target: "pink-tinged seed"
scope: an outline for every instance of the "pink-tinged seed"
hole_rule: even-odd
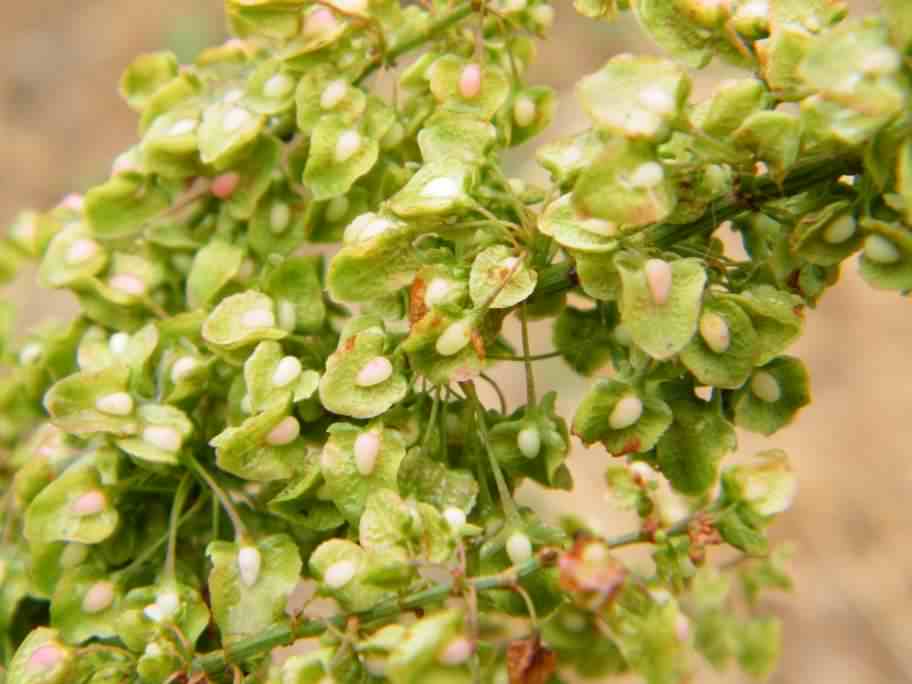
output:
[[[482,77],[481,67],[477,64],[473,63],[464,67],[460,76],[459,83],[459,91],[464,98],[471,99],[479,95],[481,89]]]
[[[98,514],[106,508],[107,502],[104,493],[98,490],[92,490],[78,497],[72,505],[70,510],[74,515],[81,516],[86,516]]]
[[[212,181],[210,188],[211,193],[216,197],[223,200],[229,199],[237,189],[240,182],[240,175],[236,172],[229,172],[215,177]]]
[[[645,271],[648,287],[653,300],[656,305],[661,306],[667,303],[671,291],[672,283],[672,269],[669,263],[660,259],[649,259],[645,265]]]
[[[38,647],[30,656],[28,660],[28,666],[30,670],[41,670],[45,671],[50,670],[57,666],[65,657],[64,651],[57,645],[53,643],[47,643]]]

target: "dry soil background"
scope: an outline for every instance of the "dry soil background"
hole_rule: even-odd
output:
[[[796,596],[775,599],[767,606],[786,619],[784,657],[774,682],[793,684],[814,682],[888,684],[912,681],[912,548],[908,542],[912,496],[912,463],[906,453],[912,437],[912,364],[908,352],[912,338],[908,305],[897,296],[868,290],[858,279],[850,263],[841,282],[808,317],[808,333],[795,350],[810,366],[815,400],[794,425],[769,441],[743,436],[740,451],[747,454],[774,444],[790,450],[800,475],[800,494],[794,507],[775,528],[775,537],[795,541]],[[9,221],[18,207],[50,205],[71,189],[83,189],[104,178],[114,155],[134,140],[135,120],[115,94],[116,79],[133,54],[167,45],[188,55],[222,33],[218,0],[5,0],[0,17],[0,224]],[[565,91],[577,75],[596,68],[612,53],[638,47],[640,39],[632,22],[600,27],[575,19],[568,7],[560,7],[556,39],[543,53],[537,77]],[[579,489],[575,496],[559,496],[555,507],[585,504],[586,514],[608,531],[624,524],[605,512],[599,476],[607,458],[603,451],[578,449],[572,461]],[[22,304],[26,321],[69,311],[67,300],[34,290],[25,279],[1,294]],[[570,379],[559,361],[543,363],[539,385],[562,385],[565,409],[585,385]],[[582,127],[583,122],[570,96],[565,98],[552,132]],[[498,372],[519,399],[518,367]],[[703,673],[697,681],[738,681],[733,672],[717,676]],[[715,71],[698,77],[698,91],[721,75]],[[548,350],[548,333],[535,334],[540,352]],[[522,151],[516,157],[517,167],[526,164]]]

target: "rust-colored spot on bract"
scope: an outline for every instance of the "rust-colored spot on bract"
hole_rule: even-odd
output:
[[[411,286],[409,296],[409,320],[411,324],[414,324],[425,316],[428,310],[425,299],[427,284],[422,278],[416,278]]]
[[[536,634],[530,638],[511,642],[507,650],[507,666],[510,684],[545,684],[556,670],[557,660],[555,653],[542,644],[539,635]]]

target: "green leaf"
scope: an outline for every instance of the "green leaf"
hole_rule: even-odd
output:
[[[219,170],[229,168],[246,152],[262,132],[266,124],[266,116],[257,114],[237,103],[218,102],[211,105],[204,110],[198,134],[199,151],[202,162]]]
[[[859,271],[863,278],[872,286],[879,289],[912,290],[912,231],[902,224],[882,222],[872,218],[865,218],[860,222],[866,236],[864,250],[860,259]]]
[[[170,52],[155,52],[139,55],[127,68],[120,79],[120,93],[130,107],[135,111],[142,111],[150,99],[160,88],[178,75],[179,65],[176,56]]]
[[[322,261],[319,257],[289,256],[268,272],[264,280],[264,289],[276,302],[282,327],[291,331],[307,334],[319,332],[323,326],[326,316],[326,307],[323,296],[323,287],[321,281]]]
[[[625,454],[647,452],[655,446],[664,432],[671,426],[673,416],[670,408],[664,401],[650,394],[646,394],[634,387],[618,380],[600,379],[591,387],[578,406],[573,422],[573,431],[586,445],[598,441],[613,455],[620,456]]]
[[[710,99],[700,104],[691,114],[692,121],[707,134],[719,140],[726,138],[732,134],[752,115],[768,108],[772,103],[772,98],[762,80],[754,77],[722,82]]]
[[[864,238],[849,203],[839,200],[818,211],[810,213],[802,217],[791,236],[791,244],[794,252],[811,262],[823,266],[836,266],[862,246]]]
[[[776,111],[760,111],[750,115],[733,134],[733,142],[753,152],[755,158],[767,164],[771,178],[780,184],[797,160],[801,145],[801,123],[798,117],[786,112]]]
[[[403,497],[416,499],[434,506],[441,510],[451,507],[455,507],[467,513],[473,509],[478,496],[479,485],[469,470],[451,468],[422,454],[421,449],[411,449],[401,463],[398,474],[398,489]]]
[[[737,657],[739,665],[750,675],[759,679],[769,676],[774,670],[780,658],[782,636],[781,622],[775,618],[756,618],[745,623],[739,631],[739,640]]]
[[[615,315],[600,308],[584,310],[566,306],[555,320],[553,332],[553,342],[556,349],[567,363],[578,373],[585,376],[590,376],[611,361],[612,351],[616,344],[614,337],[614,329],[617,323]]]
[[[294,473],[295,465],[307,451],[302,442],[296,439],[286,443],[277,443],[273,431],[283,429],[286,423],[300,427],[296,418],[288,415],[290,395],[286,394],[271,403],[267,409],[248,418],[238,427],[227,427],[209,442],[216,450],[216,461],[219,468],[243,479],[262,482],[287,479]]]
[[[144,223],[164,211],[170,204],[168,193],[151,177],[133,172],[118,174],[101,185],[94,187],[85,196],[85,216],[93,235],[100,239],[115,239],[129,236],[139,231]]]
[[[716,55],[739,64],[746,60],[726,41],[723,28],[727,13],[722,7],[693,0],[637,0],[632,3],[640,23],[658,45],[689,67],[702,68]]]
[[[694,496],[705,494],[716,483],[719,461],[737,447],[737,440],[733,426],[721,415],[717,404],[704,402],[697,398],[669,400],[669,405],[673,414],[673,422],[657,444],[656,460],[660,470],[675,490],[685,495]]]
[[[224,643],[229,644],[261,632],[284,618],[288,600],[300,577],[302,562],[297,546],[287,534],[277,534],[258,539],[255,543],[214,541],[208,545],[206,552],[212,563],[212,569],[208,577],[209,594],[212,600],[213,617],[221,633]]]
[[[320,382],[320,400],[326,409],[337,414],[357,418],[372,418],[385,412],[404,397],[408,389],[408,383],[401,371],[394,366],[392,361],[383,355],[387,335],[379,327],[370,327],[341,342],[339,347],[326,361],[326,371]],[[374,373],[375,368],[380,374]]]
[[[453,54],[447,54],[434,61],[428,70],[431,92],[444,108],[455,112],[472,114],[489,121],[506,101],[509,95],[509,81],[506,75],[499,67],[489,64],[481,65]]]
[[[150,404],[143,404],[138,411],[138,417],[141,427],[141,437],[131,437],[117,440],[117,446],[127,453],[145,463],[154,464],[179,465],[178,455],[184,444],[193,432],[193,424],[181,410],[168,405]]]
[[[210,620],[209,610],[197,590],[189,586],[165,579],[161,584],[140,587],[129,591],[125,598],[117,626],[118,636],[131,651],[143,652],[149,642],[173,638],[175,626],[185,642],[192,647],[209,624]]]
[[[734,301],[747,313],[758,336],[756,354],[754,365],[764,365],[782,353],[795,340],[800,336],[803,326],[801,311],[802,302],[800,298],[768,285],[756,285],[737,295],[719,294],[720,299]]]
[[[106,572],[95,566],[83,566],[65,573],[57,584],[51,604],[51,624],[68,643],[80,643],[94,637],[105,639],[116,636],[116,619],[124,593],[123,588],[115,581],[109,579]]]
[[[328,430],[329,438],[324,447],[321,458],[321,469],[325,483],[321,496],[332,501],[350,522],[357,524],[371,492],[381,488],[397,491],[399,467],[405,456],[405,443],[399,431],[378,426],[361,429],[348,423],[334,423]]]
[[[807,371],[803,363],[795,357],[782,356],[755,370],[751,380],[733,394],[732,399],[735,415],[735,422],[740,427],[766,435],[772,434],[791,422],[799,410],[810,402]]]
[[[667,359],[681,351],[692,339],[697,330],[703,292],[706,281],[706,275],[702,262],[696,259],[679,259],[669,263],[659,259],[650,259],[645,262],[623,255],[616,260],[622,283],[620,307],[622,323],[631,336],[633,343],[655,359]]]
[[[393,684],[409,684],[419,681],[426,681],[421,674],[423,670],[434,664],[438,654],[450,639],[457,635],[463,624],[463,615],[461,610],[452,609],[435,613],[424,617],[410,626],[405,636],[393,650],[386,664],[386,675]]]

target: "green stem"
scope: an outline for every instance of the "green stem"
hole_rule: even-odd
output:
[[[449,579],[403,598],[384,602],[367,611],[354,614],[362,625],[394,617],[404,612],[415,610],[425,605],[441,601],[462,588],[471,588],[479,592],[501,589],[512,589],[518,580],[535,573],[546,565],[546,561],[540,556],[500,573],[465,580],[458,584],[455,580]],[[340,614],[328,619],[305,620],[277,625],[251,638],[238,642],[224,650],[197,656],[193,662],[192,672],[217,673],[223,671],[230,663],[243,661],[301,638],[314,637],[323,633],[329,625],[337,629],[344,629],[351,615]]]
[[[241,541],[247,538],[247,530],[239,514],[226,493],[217,483],[214,479],[201,465],[193,455],[188,452],[184,455],[187,461],[219,501],[231,521],[234,528],[236,537]]]
[[[530,357],[531,356],[528,327],[527,311],[525,302],[523,302],[520,313],[522,343],[524,364],[526,379],[527,403],[531,406],[537,405],[537,398],[534,375]]]
[[[172,579],[175,577],[176,550],[178,530],[180,523],[180,513],[183,508],[192,485],[192,476],[188,471],[182,479],[175,494],[172,504],[169,522],[168,545],[166,558],[165,573],[167,578]]]
[[[517,508],[499,463],[491,447],[485,417],[484,409],[478,397],[473,383],[469,381],[460,384],[475,407],[476,422],[479,436],[489,460],[505,515],[510,523],[519,523],[521,519]]]
[[[555,358],[562,356],[561,352],[556,351],[546,353],[519,357],[519,356],[499,355],[488,355],[487,359],[491,360],[519,362],[545,360]]]
[[[657,224],[637,231],[637,235],[642,236],[644,245],[668,249],[690,237],[714,232],[720,224],[755,208],[764,203],[808,191],[818,186],[830,184],[843,175],[851,175],[859,172],[859,163],[856,157],[843,156],[818,160],[797,166],[781,185],[766,177],[754,179],[750,187],[743,188],[737,195],[720,198],[711,204],[700,218],[692,222],[681,224]],[[564,261],[549,266],[540,271],[534,297],[545,297],[572,289],[578,285],[574,261]]]
[[[156,554],[159,549],[168,542],[171,534],[170,531],[163,535],[149,546],[125,568],[118,572],[122,574],[127,575],[137,570]],[[198,512],[209,496],[204,494],[200,496],[190,509],[179,518],[176,527],[178,529]]]
[[[383,65],[393,65],[399,57],[423,45],[473,13],[473,6],[470,1],[457,6],[450,11],[430,23],[424,31],[412,37],[392,46],[365,68],[364,72],[356,79],[356,84],[362,83],[365,79]]]

